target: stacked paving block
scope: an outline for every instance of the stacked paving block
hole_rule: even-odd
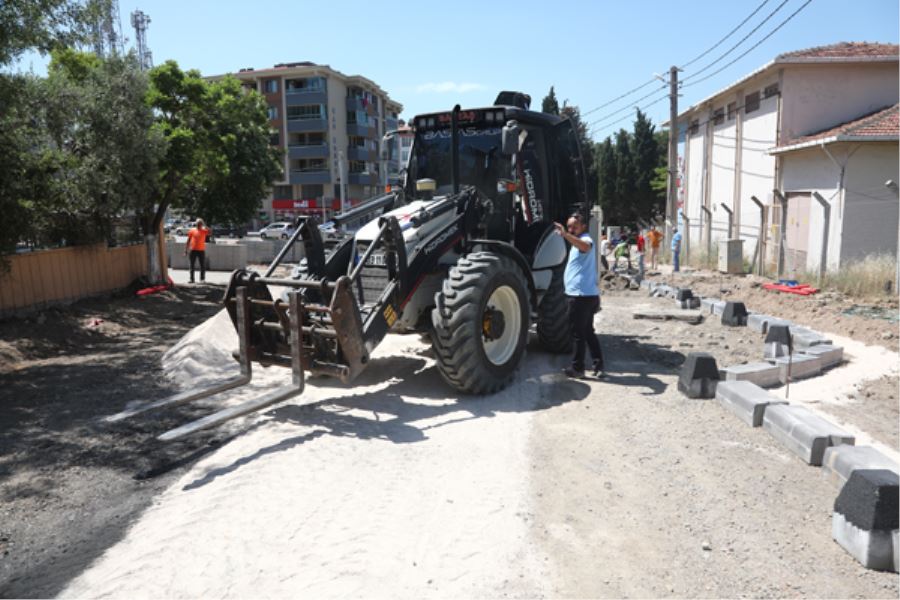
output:
[[[680,288],[675,291],[675,303],[679,308],[686,309],[694,309],[700,307],[700,298],[694,296],[691,290],[687,288]]]
[[[762,427],[765,411],[770,407],[776,405],[784,405],[788,403],[771,395],[759,386],[747,381],[720,381],[716,387],[716,399],[726,408],[735,414],[738,418],[751,427]]]
[[[898,549],[898,511],[900,507],[898,500],[898,474],[892,471],[879,469],[869,470],[860,469],[853,472],[835,501],[832,525],[832,535],[835,541],[868,569],[897,572],[900,560]]]
[[[886,469],[900,474],[900,469],[896,462],[871,446],[840,445],[827,448],[823,456],[822,468],[824,473],[841,487],[847,482],[854,471],[859,470]]]
[[[853,436],[835,425],[816,415],[804,407],[787,405],[767,406],[763,418],[763,427],[780,443],[810,465],[821,466],[827,447],[843,444],[853,445],[856,441]]]
[[[734,302],[730,301],[725,303],[722,314],[721,324],[728,326],[746,326],[747,322],[748,314],[747,310],[743,302]]]
[[[764,359],[770,360],[789,355],[792,350],[792,338],[789,326],[769,324],[764,344]]]

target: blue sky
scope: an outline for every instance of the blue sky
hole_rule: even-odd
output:
[[[173,58],[183,67],[199,69],[205,76],[237,70],[242,67],[268,68],[278,62],[309,61],[326,64],[346,74],[359,74],[371,78],[404,106],[403,117],[450,108],[457,103],[470,107],[490,105],[500,89],[520,90],[532,95],[532,106],[538,106],[552,84],[560,101],[567,100],[586,113],[676,65],[684,64],[714,45],[764,1],[760,0],[688,0],[678,3],[655,0],[455,1],[321,2],[271,0],[262,3],[226,0],[119,0],[124,34],[134,40],[129,14],[138,7],[151,17],[147,38],[156,63]],[[708,80],[683,90],[681,106],[686,107],[733,82],[783,52],[842,41],[898,42],[898,0],[814,0],[756,49]],[[734,45],[784,1],[784,6],[734,51],[696,79],[713,72],[754,45],[808,0],[769,0],[750,21],[717,48],[686,69],[682,78],[700,70]],[[592,134],[598,141],[622,127],[631,128],[628,105],[657,88],[653,85],[585,116],[588,123],[599,119]],[[662,101],[646,110],[656,124],[668,119],[668,101]],[[18,68],[43,73],[46,60],[29,54]],[[655,93],[638,104],[642,106],[656,99]]]

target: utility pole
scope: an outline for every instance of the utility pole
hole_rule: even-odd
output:
[[[678,138],[678,66],[671,66],[669,75],[670,97],[669,140],[668,145],[668,167],[666,225],[666,245],[670,246],[673,234],[673,228],[677,227],[678,217],[677,195],[678,177],[678,154],[677,150]]]

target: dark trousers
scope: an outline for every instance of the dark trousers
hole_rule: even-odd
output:
[[[599,342],[594,331],[593,318],[599,307],[599,296],[568,296],[569,317],[574,343],[574,353],[571,366],[575,371],[584,371],[585,345],[589,348],[595,369],[603,369],[603,358]]]
[[[195,261],[199,259],[200,269],[200,280],[205,282],[205,251],[195,250],[191,250],[189,255],[190,269],[190,282],[194,282]]]

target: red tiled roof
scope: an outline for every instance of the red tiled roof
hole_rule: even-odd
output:
[[[882,139],[886,137],[900,138],[900,103],[893,106],[884,108],[854,120],[836,126],[820,132],[797,138],[783,145],[779,149],[791,146],[795,146],[818,140],[825,140],[829,138],[839,138],[833,141],[840,141],[840,138],[865,138]]]
[[[821,58],[826,59],[833,58],[837,59],[844,58],[861,58],[898,57],[900,53],[900,47],[896,44],[861,42],[842,42],[835,44],[804,49],[781,54],[776,58],[781,59],[804,58]]]

